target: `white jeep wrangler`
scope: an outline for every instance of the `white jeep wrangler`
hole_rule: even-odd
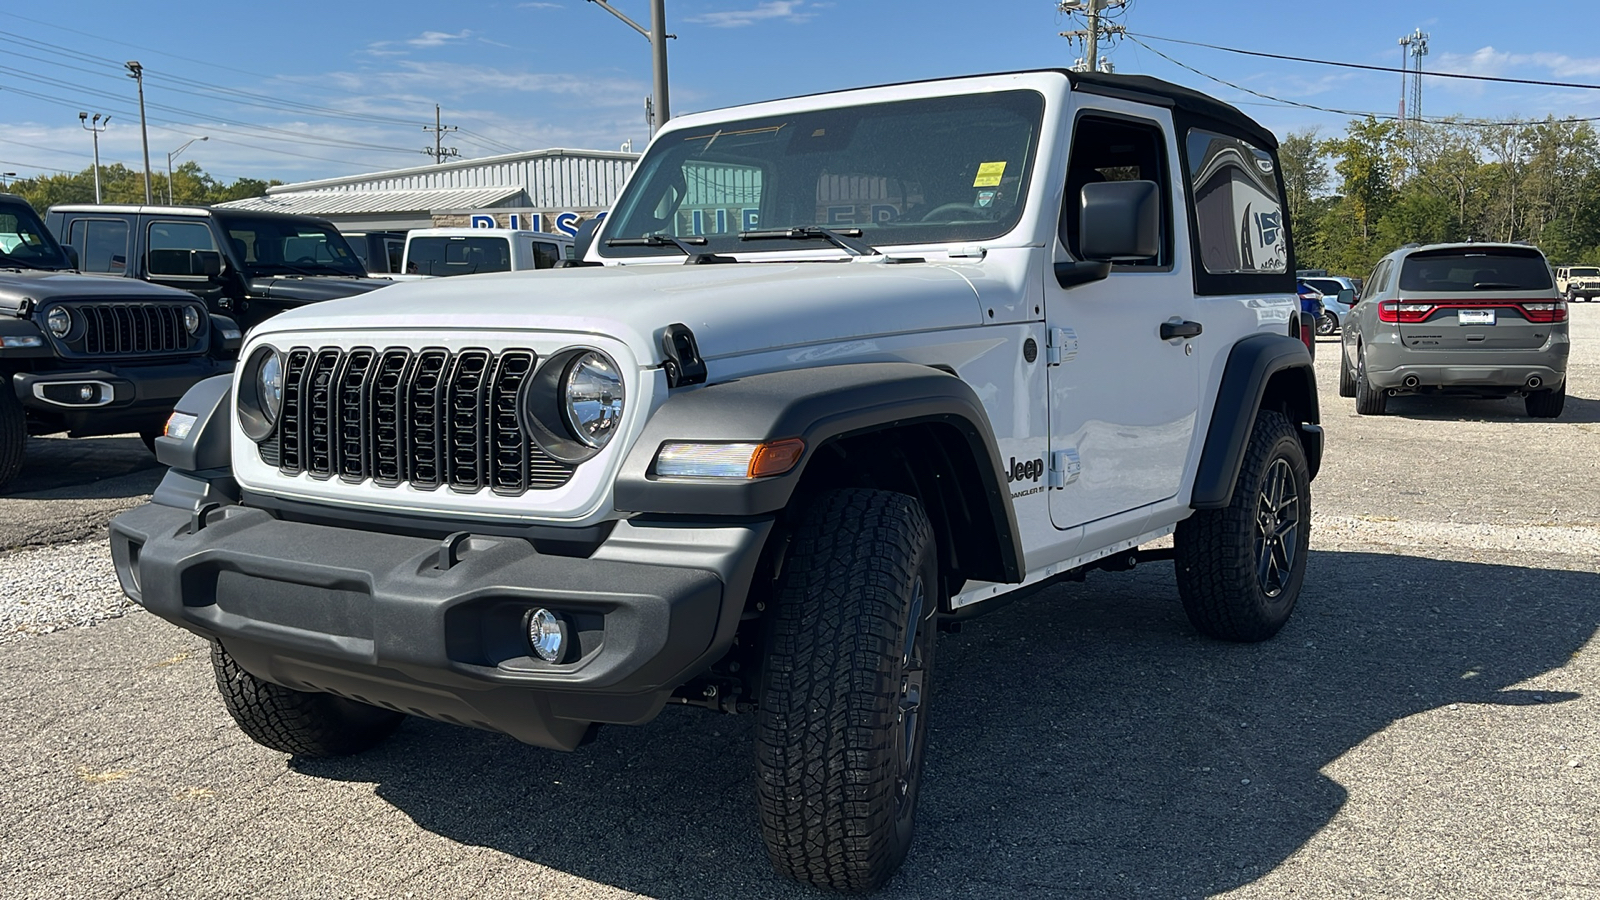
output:
[[[346,754],[372,746],[411,714],[502,732],[544,748],[575,749],[604,724],[645,724],[671,702],[755,715],[760,819],[772,862],[782,874],[825,887],[869,890],[890,878],[909,849],[933,691],[937,632],[1006,598],[1146,559],[1171,559],[1185,610],[1198,630],[1224,640],[1262,641],[1285,624],[1303,583],[1321,432],[1310,357],[1297,335],[1299,306],[1273,136],[1233,107],[1150,78],[1038,71],[903,84],[791,99],[676,118],[655,137],[614,209],[569,268],[411,284],[280,314],[251,333],[235,377],[205,381],[182,400],[157,451],[171,469],[151,502],[112,523],[113,552],[124,591],[151,612],[208,638],[225,706],[252,739],[294,755]],[[1175,531],[1173,550],[1138,550]]]

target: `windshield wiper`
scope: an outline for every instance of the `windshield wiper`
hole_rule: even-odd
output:
[[[709,242],[702,236],[693,236],[681,238],[658,232],[635,238],[610,238],[604,243],[609,247],[641,246],[646,247],[675,247],[686,255],[685,264],[731,263],[737,261],[733,258],[718,255],[695,249],[692,245],[704,245]]]
[[[1501,282],[1477,282],[1473,284],[1473,290],[1512,290],[1517,289],[1521,286],[1515,283]]]
[[[799,226],[783,229],[757,230],[740,232],[738,236],[741,241],[752,240],[792,240],[823,239],[854,256],[873,255],[883,255],[881,251],[871,245],[859,240],[862,233],[859,228],[841,229],[833,229],[814,226]]]

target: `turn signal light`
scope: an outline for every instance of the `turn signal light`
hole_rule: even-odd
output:
[[[655,468],[657,476],[750,479],[781,475],[793,469],[803,455],[804,441],[798,437],[760,443],[746,442],[724,443],[665,443],[658,453]]]

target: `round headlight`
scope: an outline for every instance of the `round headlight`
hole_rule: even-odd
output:
[[[237,416],[241,428],[251,440],[258,442],[268,439],[272,434],[283,403],[284,360],[278,350],[269,346],[260,346],[253,351],[240,371],[240,379],[237,385]]]
[[[46,315],[46,324],[50,331],[58,338],[63,338],[70,332],[72,325],[72,317],[70,311],[61,307],[55,307]]]
[[[265,415],[269,423],[275,423],[282,406],[283,386],[283,368],[281,355],[274,348],[262,362],[256,374],[257,395],[260,399],[262,411]]]
[[[575,438],[589,447],[599,449],[607,443],[620,425],[624,404],[624,385],[616,365],[601,353],[590,351],[578,356],[568,367],[561,386],[561,393],[564,399],[563,410],[567,426]]]
[[[191,334],[195,334],[199,329],[201,322],[201,317],[198,309],[194,307],[189,307],[185,306],[183,310],[183,320],[186,330]]]

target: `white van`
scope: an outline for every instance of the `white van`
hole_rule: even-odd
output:
[[[573,254],[573,239],[567,235],[508,229],[455,227],[412,230],[407,234],[402,272],[407,275],[430,276],[446,276],[552,268],[558,260],[571,258]]]

